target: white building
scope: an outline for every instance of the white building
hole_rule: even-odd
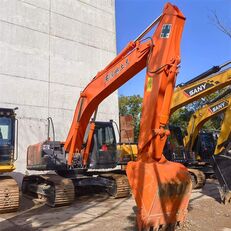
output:
[[[47,135],[47,117],[51,116],[54,121],[57,140],[65,140],[80,92],[87,85],[97,72],[104,68],[116,55],[115,12],[114,0],[0,0],[0,103],[0,107],[14,108],[18,106],[17,115],[19,122],[19,156],[16,162],[16,169],[15,174],[19,180],[26,170],[26,152],[27,146],[46,139]],[[98,119],[103,120],[113,119],[118,121],[118,100],[117,91],[103,102],[98,112]]]

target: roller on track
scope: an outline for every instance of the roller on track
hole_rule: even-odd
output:
[[[32,175],[24,177],[22,185],[22,192],[27,195],[36,196],[37,198],[44,199],[47,205],[54,207],[69,205],[74,201],[75,195],[75,189],[72,180],[53,174],[45,174],[43,175]]]
[[[117,198],[121,198],[128,197],[130,194],[131,193],[129,183],[126,175],[116,174],[112,174],[108,173],[110,174],[102,174],[99,176],[103,177],[108,178],[114,181],[111,187],[107,189],[107,192],[116,199]]]
[[[201,171],[196,169],[188,168],[188,170],[191,176],[192,182],[192,189],[197,189],[201,188],[205,185],[206,179],[205,174]]]

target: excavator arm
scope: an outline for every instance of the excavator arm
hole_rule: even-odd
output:
[[[157,28],[154,39],[156,46],[152,52],[146,75],[142,108],[142,113],[138,146],[138,161],[128,163],[126,171],[131,188],[138,207],[137,218],[139,230],[150,228],[154,230],[160,227],[171,227],[184,220],[187,213],[187,207],[189,200],[191,189],[191,183],[190,176],[185,167],[180,164],[167,161],[162,154],[166,139],[169,131],[165,129],[168,122],[170,111],[171,100],[174,89],[180,58],[180,41],[184,23],[184,17],[177,9],[165,5],[166,16],[162,18]],[[169,29],[168,36],[164,36],[163,26]]]
[[[149,116],[143,119],[145,125],[141,125],[141,137],[144,136],[139,143],[143,147],[152,140],[153,132],[153,126],[160,130],[161,135],[163,135],[162,127],[167,123],[168,119],[169,107],[173,90],[172,89],[175,83],[175,76],[178,69],[178,65],[180,61],[179,51],[179,47],[181,35],[183,29],[184,17],[178,9],[170,4],[167,4],[162,15],[157,18],[135,41],[130,42],[118,56],[103,70],[97,74],[82,92],[78,101],[70,130],[64,146],[65,150],[68,154],[68,165],[72,166],[72,162],[75,152],[79,152],[82,148],[83,140],[86,129],[92,115],[102,101],[109,95],[121,86],[145,67],[147,66],[147,76],[145,86],[145,94],[152,97],[145,97],[147,102],[144,102],[147,112],[143,112],[142,119],[146,113]],[[157,28],[152,37],[142,40],[143,36],[157,23],[159,23]],[[149,107],[160,109],[162,114],[155,116],[150,113]],[[157,148],[156,146],[158,158],[159,160],[162,154],[161,149]],[[84,162],[86,163],[89,154],[85,151]],[[90,138],[93,132],[89,133]],[[162,147],[164,142],[162,139]]]
[[[226,146],[231,142],[231,127],[230,123],[231,119],[231,106],[229,106],[226,110],[225,115],[224,113],[224,118],[222,123],[220,133],[217,142],[216,147],[214,153],[216,155],[220,154],[224,149],[225,151]]]
[[[196,138],[197,137],[200,130],[204,123],[215,116],[227,110],[231,105],[231,96],[227,97],[219,100],[211,104],[208,104],[203,107],[199,109],[191,116],[187,129],[187,134],[184,138],[184,145],[186,149],[187,150],[191,152]]]
[[[105,69],[97,74],[87,86],[81,93],[75,112],[72,124],[70,128],[69,133],[64,146],[65,150],[69,153],[68,158],[68,164],[72,165],[73,156],[75,152],[80,152],[83,142],[84,135],[88,124],[92,115],[102,101],[131,78],[139,72],[146,66],[146,62],[148,55],[155,45],[153,45],[152,40],[148,40],[143,42],[139,40],[133,42],[130,42],[128,45]]]

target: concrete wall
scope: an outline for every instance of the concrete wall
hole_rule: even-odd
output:
[[[114,0],[0,0],[0,90],[1,94],[0,101],[0,107],[9,107],[7,108],[20,107],[16,114],[19,121],[19,157],[16,163],[17,170],[15,172],[20,172],[24,174],[26,170],[26,149],[29,144],[36,143],[46,138],[47,123],[46,119],[49,115],[53,118],[56,129],[56,139],[65,140],[72,118],[74,109],[80,92],[98,71],[105,67],[105,65],[115,57],[116,53],[115,20],[115,15]],[[103,102],[99,109],[98,115],[98,119],[103,120],[114,119],[118,122],[118,102],[117,91]]]

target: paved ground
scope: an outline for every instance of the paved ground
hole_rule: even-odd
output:
[[[19,212],[15,213],[0,215],[0,230],[7,231],[15,230],[13,231],[46,230],[53,230],[58,231],[62,230],[69,231],[86,231],[90,230],[99,231],[137,231],[135,221],[135,204],[133,198],[119,199],[116,200],[109,197],[105,194],[95,194],[77,198],[72,206],[53,209],[41,204],[36,204],[27,198],[22,199],[21,207]],[[220,204],[219,193],[217,187],[217,182],[209,180],[206,184],[203,190],[194,190],[190,202],[188,219],[184,226],[178,229],[181,231],[187,231],[189,230],[196,231],[200,230],[205,231],[231,231],[231,205],[224,205]]]

